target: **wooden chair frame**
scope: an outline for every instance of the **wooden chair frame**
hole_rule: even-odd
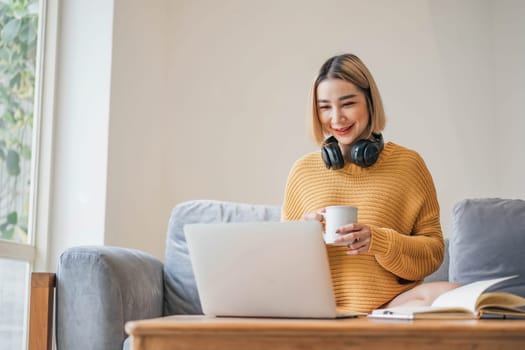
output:
[[[29,350],[52,350],[52,340],[54,301],[54,295],[56,284],[56,275],[53,273],[46,273],[32,272],[31,277],[30,306],[29,319]]]

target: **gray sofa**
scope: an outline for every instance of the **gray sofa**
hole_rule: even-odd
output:
[[[56,341],[58,350],[115,350],[130,347],[123,327],[127,321],[176,314],[200,314],[201,309],[183,233],[183,226],[188,223],[234,222],[245,221],[276,221],[280,219],[280,208],[276,206],[256,205],[205,200],[181,203],[174,208],[169,221],[166,243],[165,263],[145,253],[137,250],[113,247],[77,247],[69,249],[61,255],[57,272],[56,307]],[[426,281],[440,281],[448,280],[465,283],[477,280],[516,274],[523,276],[513,280],[501,289],[525,296],[525,201],[497,199],[470,199],[459,202],[453,209],[453,231],[447,241],[446,258],[442,266],[434,273],[427,277]]]

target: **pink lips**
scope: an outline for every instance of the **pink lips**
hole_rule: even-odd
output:
[[[349,127],[341,128],[332,128],[333,131],[337,134],[342,136],[348,133],[352,127],[353,126],[347,126]]]

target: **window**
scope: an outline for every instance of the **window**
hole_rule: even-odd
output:
[[[42,16],[46,0],[0,0],[0,279],[0,308],[2,316],[0,320],[0,350],[14,349],[21,350],[26,348],[29,280],[29,276],[35,254],[33,225],[35,169],[38,152],[38,139],[39,111],[39,97],[37,91],[40,91],[39,62],[41,58],[41,36],[43,25]]]
[[[0,319],[0,350],[24,349],[25,340],[26,334],[25,334],[27,298],[28,287],[27,278],[29,271],[29,263],[10,259],[0,259],[0,275],[2,279],[0,290],[0,310],[2,310],[2,316]]]
[[[28,243],[28,231],[29,205],[31,185],[31,169],[33,130],[33,118],[38,25],[38,0],[13,1],[0,2],[0,152],[0,239],[10,240],[22,243]]]

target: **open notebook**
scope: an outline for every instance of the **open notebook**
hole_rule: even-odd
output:
[[[361,313],[337,313],[326,249],[322,234],[321,223],[314,221],[294,221],[286,222],[232,223],[204,224],[188,224],[184,228],[197,288],[204,314],[215,316],[310,318],[325,318],[350,317],[365,314]]]
[[[465,285],[447,292],[441,295],[430,306],[396,307],[375,310],[368,316],[374,318],[409,319],[474,319],[483,317],[492,318],[525,318],[525,298],[514,294],[498,292],[490,293],[482,293],[491,286],[518,276],[509,276],[500,278],[475,282]]]

